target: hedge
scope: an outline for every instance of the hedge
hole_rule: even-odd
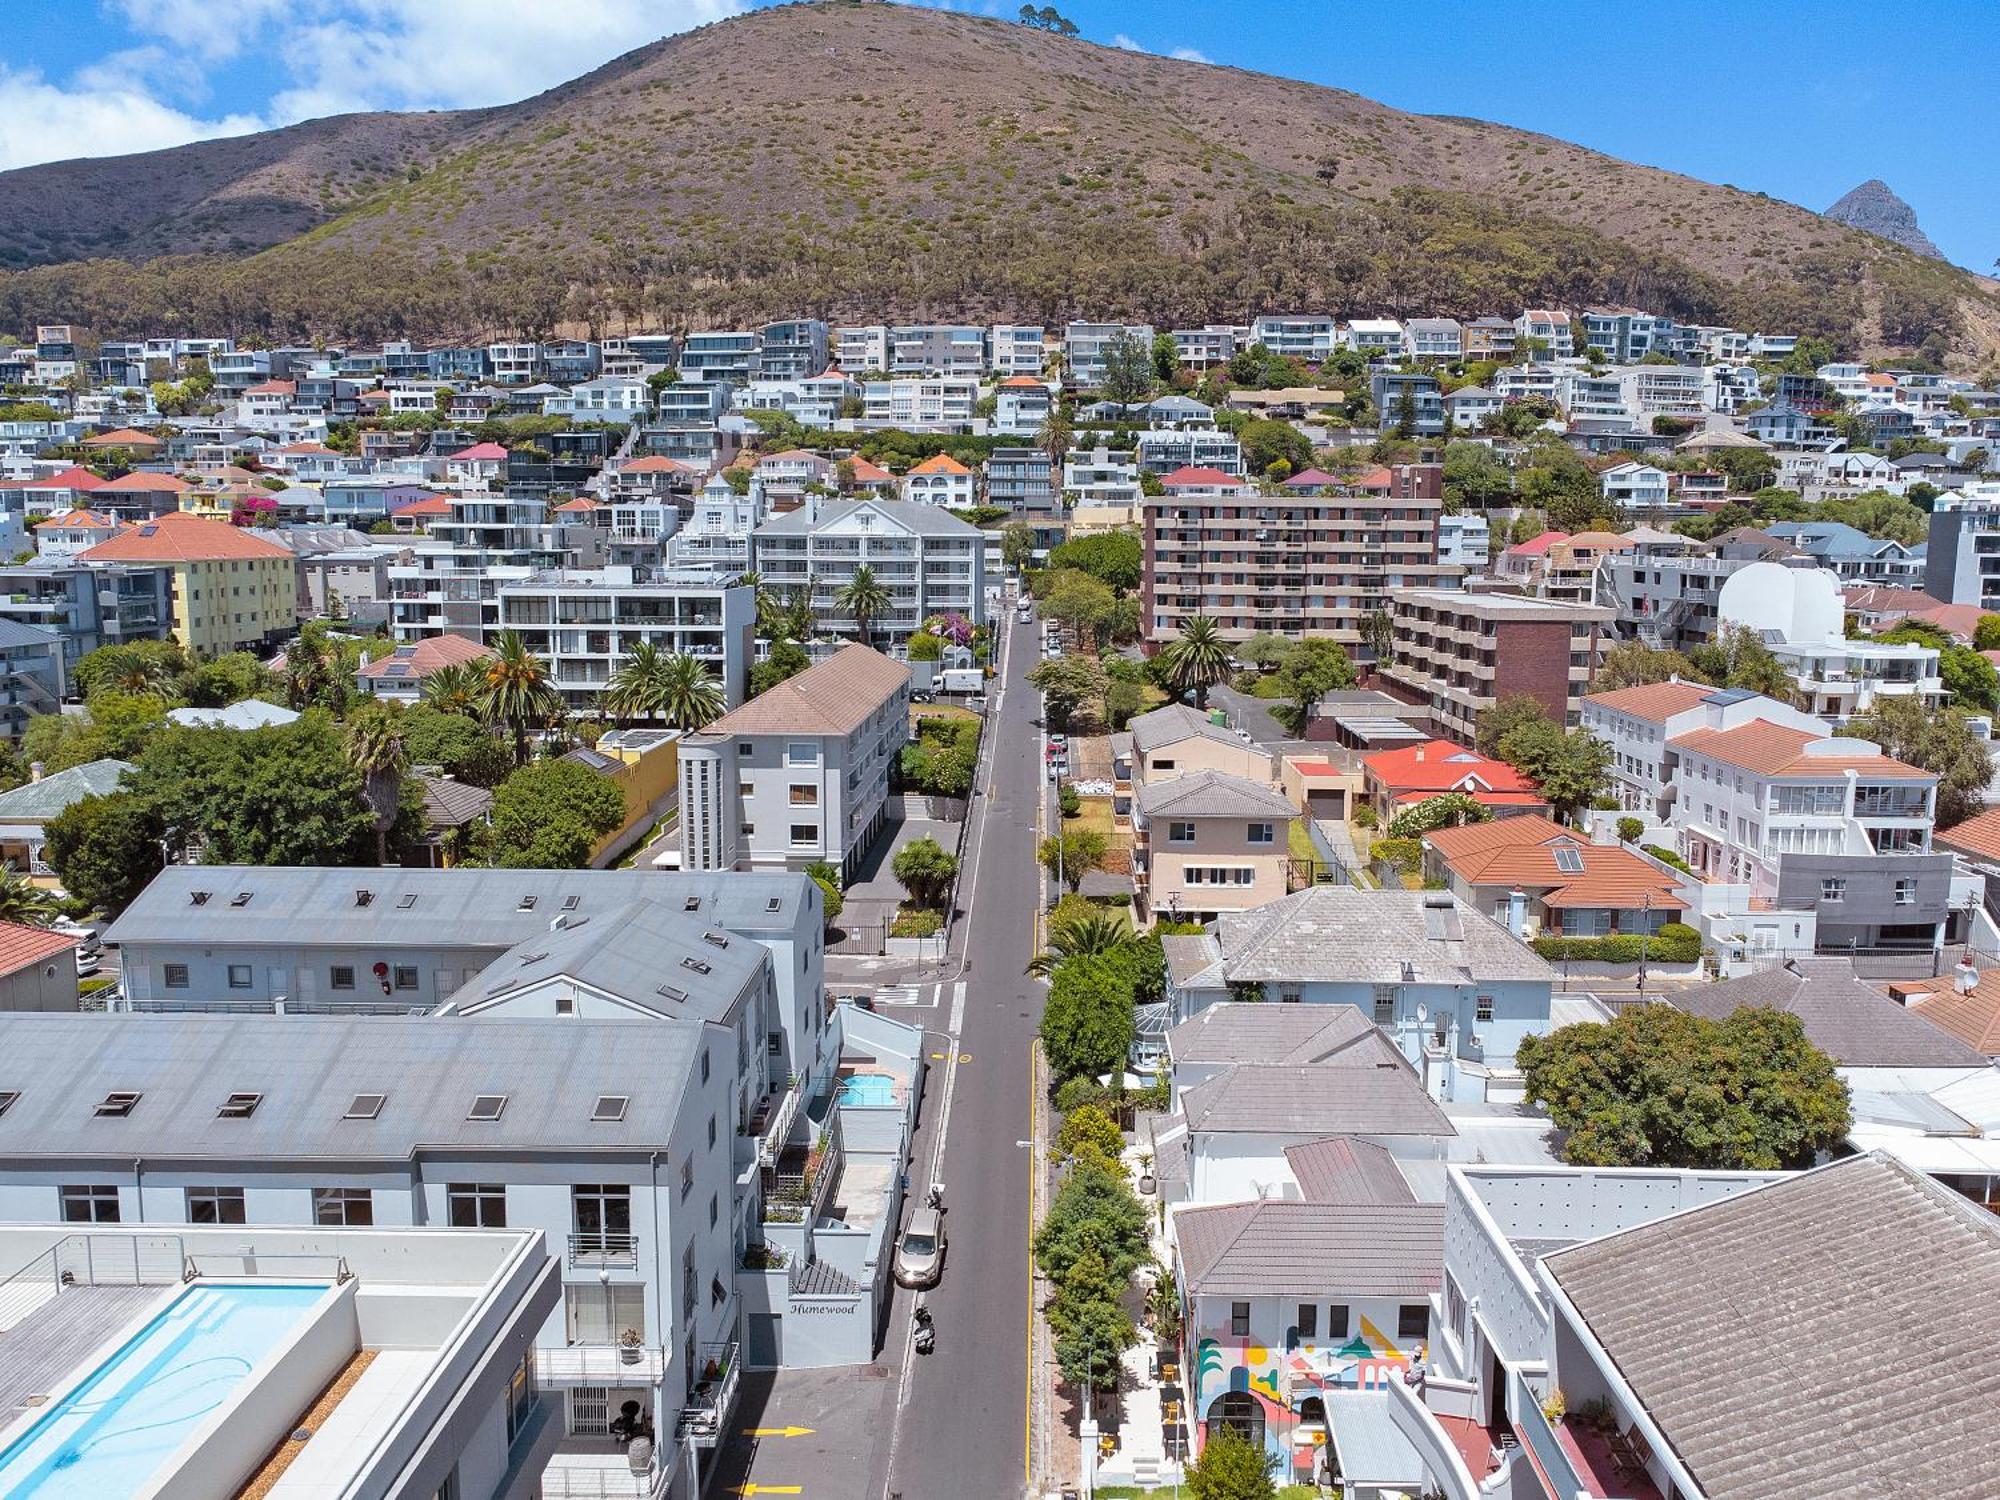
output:
[[[1683,924],[1666,924],[1660,933],[1645,939],[1636,934],[1617,934],[1599,937],[1542,936],[1531,941],[1535,951],[1547,960],[1610,963],[1638,963],[1643,955],[1646,961],[1673,964],[1693,963],[1700,958],[1702,945],[1699,933]]]
[[[1653,845],[1640,845],[1642,850],[1657,859],[1684,872],[1692,873],[1691,868],[1682,857],[1672,850]]]

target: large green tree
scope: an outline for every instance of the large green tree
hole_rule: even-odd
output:
[[[767,656],[751,668],[749,682],[751,696],[756,696],[809,668],[812,660],[803,648],[791,640],[781,639],[773,641]]]
[[[1028,674],[1028,683],[1043,693],[1047,717],[1051,728],[1062,730],[1069,727],[1079,707],[1103,699],[1108,680],[1104,671],[1096,662],[1080,657],[1064,657],[1040,661]]]
[[[1712,639],[1693,648],[1687,655],[1699,676],[1715,685],[1755,692],[1789,704],[1797,704],[1800,696],[1794,679],[1757,633],[1743,624],[1724,624]]]
[[[1052,1072],[1058,1079],[1121,1071],[1135,1034],[1135,1006],[1138,994],[1132,965],[1113,953],[1078,956],[1059,964],[1054,975],[1039,1028],[1045,1057]]]
[[[44,855],[70,896],[111,920],[121,913],[163,867],[162,839],[165,831],[159,815],[146,801],[123,791],[104,796],[91,796],[74,803],[46,825]]]
[[[1233,1428],[1217,1423],[1210,1426],[1207,1439],[1188,1475],[1187,1485],[1190,1500],[1272,1500],[1276,1492],[1272,1477],[1273,1459],[1263,1446],[1244,1437]]]
[[[579,761],[558,757],[518,768],[496,789],[492,819],[494,864],[514,868],[584,868],[597,841],[621,826],[626,816],[625,797],[618,785]]]
[[[1088,873],[1103,866],[1108,850],[1107,840],[1101,832],[1091,829],[1077,829],[1044,837],[1038,849],[1038,859],[1048,872],[1059,876],[1072,892],[1079,890],[1081,882]]]
[[[1353,687],[1357,679],[1355,670],[1345,650],[1338,642],[1322,637],[1309,637],[1296,643],[1287,654],[1277,672],[1277,680],[1290,703],[1293,733],[1303,736],[1307,731],[1318,703],[1328,693]]]
[[[362,778],[362,797],[372,816],[378,864],[387,865],[387,839],[399,816],[402,791],[411,763],[402,727],[403,706],[392,702],[373,703],[351,716],[345,727],[345,742],[349,759]]]
[[[1625,641],[1611,647],[1605,654],[1591,680],[1591,692],[1602,693],[1635,686],[1656,684],[1678,678],[1687,681],[1704,681],[1688,657],[1676,651],[1651,648],[1638,641]]]
[[[1140,585],[1143,563],[1143,544],[1135,532],[1113,530],[1084,535],[1059,544],[1050,552],[1049,565],[1052,569],[1074,569],[1097,579],[1115,590],[1128,591]]]
[[[1103,373],[1101,391],[1106,400],[1128,407],[1144,400],[1154,389],[1155,377],[1151,347],[1144,339],[1128,331],[1121,331],[1107,340],[1101,354]]]
[[[552,682],[546,663],[533,653],[516,630],[502,630],[492,645],[496,655],[480,664],[481,682],[475,705],[480,719],[504,729],[513,741],[517,766],[528,761],[530,734],[546,725],[562,713],[562,697]]]
[[[1987,756],[1987,743],[1969,726],[1963,713],[1953,709],[1933,711],[1914,698],[1878,696],[1872,708],[1851,718],[1838,732],[1874,741],[1891,757],[1938,775],[1935,826],[1942,830],[1983,811],[1983,796],[1992,779],[1993,767]]]
[[[1605,788],[1611,761],[1611,750],[1605,742],[1582,730],[1565,732],[1552,721],[1528,722],[1511,731],[1499,744],[1498,756],[1535,782],[1560,819],[1568,817],[1594,800]]]
[[[1842,1142],[1851,1124],[1848,1093],[1831,1059],[1809,1043],[1798,1017],[1768,1007],[1746,1006],[1716,1021],[1662,1004],[1623,1008],[1611,1022],[1576,1024],[1522,1039],[1516,1052],[1529,1099],[1545,1108],[1563,1135],[1563,1157],[1574,1165],[1764,1170],[1799,1169]]]
[[[431,766],[458,780],[482,788],[496,788],[514,766],[508,749],[487,727],[461,714],[443,711],[422,702],[405,710],[400,725],[411,766]]]
[[[912,904],[921,908],[941,909],[949,895],[958,871],[957,858],[928,836],[911,841],[897,852],[891,862],[891,873],[904,887]]]
[[[1198,709],[1206,709],[1210,688],[1228,680],[1230,675],[1230,651],[1213,619],[1199,614],[1182,621],[1177,637],[1160,652],[1164,674],[1177,696],[1192,692]]]

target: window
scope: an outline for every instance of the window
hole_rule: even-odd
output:
[[[790,806],[799,807],[816,807],[819,801],[817,785],[808,784],[790,784],[789,789]]]
[[[1821,901],[1836,902],[1843,901],[1846,883],[1844,878],[1831,877],[1820,880],[1820,897]]]
[[[818,844],[819,828],[817,824],[795,824],[790,826],[790,843],[794,846]]]
[[[591,1118],[594,1123],[614,1123],[624,1120],[629,1101],[629,1096],[605,1095],[597,1097]]]
[[[1299,1336],[1303,1339],[1316,1338],[1318,1305],[1314,1303],[1298,1304],[1297,1311],[1296,1326]]]
[[[1475,1014],[1475,1021],[1480,1022],[1491,1022],[1494,1018],[1494,997],[1490,994],[1480,994],[1476,997]]]
[[[355,989],[355,972],[353,966],[333,966],[330,971],[330,980],[331,988],[336,991],[351,991]]]
[[[1898,878],[1894,884],[1894,905],[1914,905],[1916,900],[1916,881],[1911,878]]]
[[[1152,769],[1157,771],[1174,770],[1177,762],[1172,758],[1155,758],[1152,763]]]
[[[1398,1315],[1398,1337],[1405,1340],[1427,1339],[1429,1332],[1429,1307],[1427,1303],[1401,1304]]]
[[[1373,990],[1373,1013],[1375,1022],[1379,1025],[1393,1022],[1396,1016],[1399,995],[1397,986],[1389,985],[1374,985]]]
[[[1169,823],[1168,843],[1192,844],[1195,840],[1195,824],[1191,821],[1178,821]]]
[[[1280,988],[1279,999],[1281,1003],[1294,1004],[1302,1003],[1302,990],[1296,986],[1288,986]]]
[[[64,1223],[115,1223],[120,1221],[119,1189],[114,1185],[71,1185],[60,1187],[61,1218]]]
[[[231,1093],[218,1110],[218,1118],[248,1118],[254,1113],[262,1097],[261,1093]]]
[[[114,1091],[107,1094],[94,1108],[94,1115],[101,1117],[123,1118],[130,1115],[142,1097],[140,1093]]]
[[[819,764],[819,748],[816,743],[808,741],[787,743],[786,758],[788,764],[802,766]]]
[[[419,986],[419,969],[413,965],[396,965],[393,972],[395,989],[402,991],[415,991]]]
[[[710,1078],[710,1057],[705,1047],[701,1056],[700,1073],[702,1083],[706,1084]]]
[[[502,1184],[463,1183],[447,1185],[447,1216],[450,1227],[493,1229],[506,1227],[505,1190]]]
[[[687,1198],[694,1186],[694,1169],[692,1155],[683,1158],[681,1165],[679,1197],[683,1200]]]
[[[719,1203],[718,1196],[712,1192],[708,1209],[708,1219],[711,1229],[716,1226],[719,1216]]]
[[[707,1132],[707,1143],[709,1148],[713,1149],[717,1143],[718,1133],[716,1116],[712,1115],[708,1119]]]
[[[747,757],[753,753],[753,747],[751,743],[747,741],[739,741],[737,745],[737,752],[740,757]]]
[[[19,1091],[0,1091],[0,1117],[4,1115],[20,1097]]]
[[[372,1225],[372,1194],[369,1189],[352,1187],[327,1187],[313,1189],[314,1222],[319,1225],[355,1227]]]
[[[246,964],[229,964],[227,968],[227,986],[232,989],[250,989],[253,983],[253,966]]]
[[[176,963],[168,963],[163,966],[163,982],[166,988],[175,989],[185,989],[189,987],[189,969],[186,964]]]
[[[574,1236],[579,1249],[600,1255],[615,1253],[629,1255],[632,1250],[630,1188],[621,1184],[582,1184],[572,1188]]]
[[[1246,1301],[1233,1301],[1231,1305],[1231,1328],[1232,1336],[1241,1337],[1247,1336],[1250,1331],[1250,1303]]]
[[[1266,822],[1252,822],[1247,825],[1247,842],[1251,844],[1270,844],[1274,842],[1274,823]]]
[[[1328,1310],[1326,1336],[1329,1340],[1347,1339],[1349,1331],[1349,1306],[1345,1304],[1330,1304]]]
[[[694,1245],[691,1239],[684,1248],[681,1260],[682,1298],[682,1309],[684,1318],[692,1319],[697,1300]]]
[[[195,1224],[246,1224],[245,1194],[241,1187],[191,1186],[185,1190],[187,1220]]]

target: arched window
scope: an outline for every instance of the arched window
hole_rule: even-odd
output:
[[[1229,1391],[1219,1396],[1211,1405],[1207,1413],[1206,1430],[1211,1436],[1221,1425],[1231,1428],[1257,1448],[1262,1450],[1265,1440],[1265,1418],[1262,1405],[1257,1398],[1247,1392]]]

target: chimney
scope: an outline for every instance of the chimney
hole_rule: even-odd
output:
[[[1979,970],[1966,958],[1962,958],[1954,971],[1954,990],[1960,994],[1971,994],[1976,990],[1979,980]]]
[[[1414,758],[1416,762],[1423,762],[1426,758],[1426,746],[1419,746],[1416,751]]]
[[[1517,887],[1509,892],[1507,925],[1510,933],[1518,939],[1524,939],[1525,935],[1527,900],[1524,890]]]
[[[39,782],[44,778],[45,770],[44,764],[40,761],[30,762],[29,770],[31,782]]]

